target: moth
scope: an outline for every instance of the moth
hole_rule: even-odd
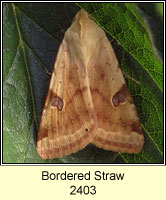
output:
[[[56,59],[54,69],[52,75],[48,93],[42,115],[40,125],[37,142],[37,150],[40,156],[44,159],[49,159],[61,157],[74,153],[86,147],[90,143],[94,143],[97,147],[117,152],[140,153],[144,143],[144,138],[142,130],[135,106],[128,89],[119,64],[113,49],[103,30],[98,26],[92,18],[85,10],[81,9],[76,15],[71,25],[67,31],[61,44]]]

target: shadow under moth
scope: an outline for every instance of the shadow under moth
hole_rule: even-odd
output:
[[[68,155],[84,148],[90,143],[94,144],[98,147],[107,150],[130,153],[139,153],[143,147],[144,141],[143,133],[134,103],[131,97],[117,59],[113,49],[103,30],[94,22],[87,12],[82,9],[76,15],[71,26],[66,32],[63,40],[58,52],[54,68],[52,75],[48,93],[42,115],[39,130],[37,144],[37,150],[40,156],[44,159],[49,159],[61,157]]]

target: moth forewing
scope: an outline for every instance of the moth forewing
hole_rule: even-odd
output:
[[[114,51],[103,30],[91,19],[86,11],[80,10],[77,14],[71,26],[66,32],[62,43],[59,49],[54,68],[47,97],[42,116],[38,135],[37,148],[38,153],[43,159],[61,157],[78,151],[90,143],[93,143],[99,147],[109,150],[131,153],[136,153],[140,152],[144,143],[144,138],[135,106],[128,89]]]

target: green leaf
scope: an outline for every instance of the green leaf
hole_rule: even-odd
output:
[[[3,162],[6,163],[163,163],[163,96],[162,92],[163,84],[163,69],[162,64],[158,56],[163,54],[162,49],[158,48],[151,34],[150,24],[144,22],[144,11],[134,3],[70,3],[11,3],[4,3],[3,6],[3,93],[3,110],[4,114],[3,119]],[[38,129],[42,111],[49,85],[50,77],[47,72],[53,70],[54,63],[59,46],[62,41],[65,32],[70,25],[75,15],[80,8],[78,7],[82,7],[90,13],[96,21],[107,33],[109,38],[113,36],[114,40],[112,43],[123,70],[128,75],[141,83],[140,85],[130,79],[127,79],[128,86],[135,103],[145,135],[145,144],[142,152],[138,154],[129,154],[117,153],[100,149],[91,144],[84,149],[74,154],[58,159],[48,160],[44,160],[40,158],[35,149]],[[159,38],[162,44],[161,38]]]

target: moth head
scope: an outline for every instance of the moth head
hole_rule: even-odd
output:
[[[81,9],[76,15],[73,20],[72,23],[75,22],[75,21],[80,19],[81,18],[88,18],[92,20],[93,21],[94,21],[93,17],[83,9]]]
[[[72,26],[76,27],[78,29],[79,27],[79,31],[81,29],[83,29],[89,26],[89,24],[90,26],[92,21],[92,24],[95,23],[92,16],[89,14],[83,9],[81,9],[76,15],[73,20],[72,22]]]
[[[88,24],[95,23],[92,16],[83,9],[81,9],[76,16],[78,21],[79,21],[80,26],[82,27]]]
[[[96,47],[96,43],[101,40],[101,41],[105,38],[105,34],[103,30],[98,26],[92,18],[85,10],[81,9],[76,15],[76,16],[71,26],[65,34],[65,41],[67,41],[70,45],[70,49],[72,49],[72,55],[77,55],[77,60],[86,61],[92,53],[93,51],[97,56],[99,53],[100,49],[100,45]],[[76,59],[76,56],[73,57]]]
[[[79,19],[86,19],[84,20],[89,19],[93,21],[94,21],[93,17],[87,12],[83,9],[82,9],[77,13],[76,17]]]

